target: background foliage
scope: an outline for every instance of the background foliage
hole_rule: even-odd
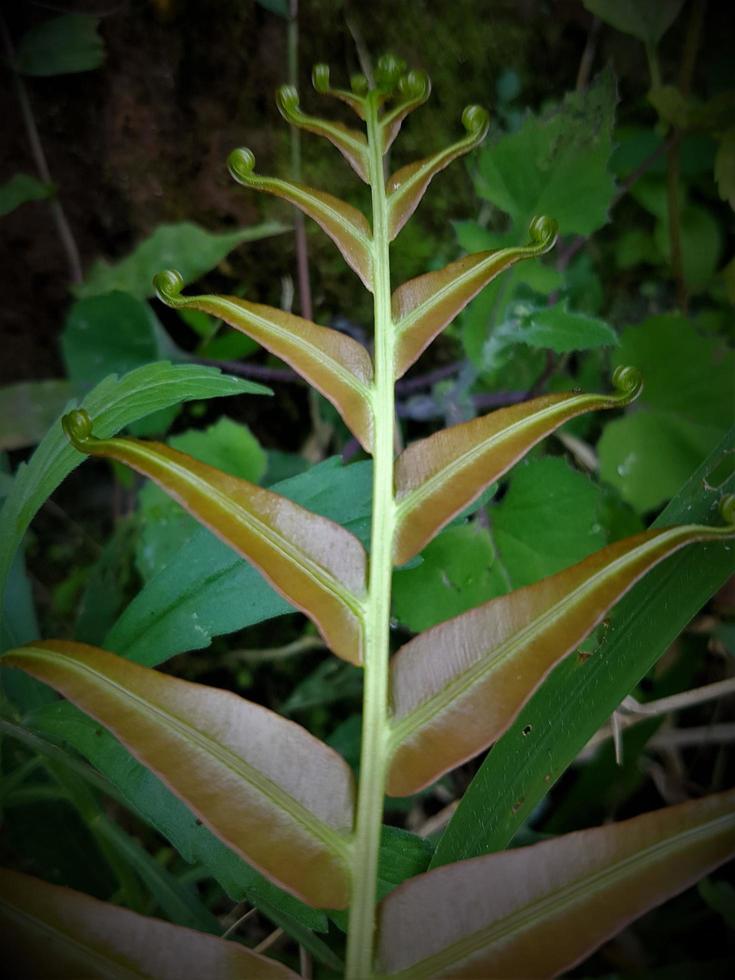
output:
[[[0,491],[7,578],[3,646],[51,634],[100,644],[140,662],[236,691],[296,719],[355,763],[358,755],[360,678],[354,667],[322,657],[316,633],[255,572],[154,488],[103,462],[86,463],[48,428],[72,397],[101,412],[99,427],[160,437],[204,461],[277,490],[365,538],[370,516],[370,467],[329,404],[308,394],[283,365],[204,314],[172,311],[152,301],[152,274],[171,265],[203,288],[298,310],[297,243],[288,206],[238,190],[226,175],[225,157],[238,144],[252,147],[262,173],[289,174],[294,150],[271,95],[289,73],[287,4],[142,0],[97,15],[95,4],[79,2],[71,15],[54,15],[41,4],[20,4],[6,16],[6,60],[16,63],[18,83],[0,92],[8,136],[0,153],[5,293],[0,399]],[[395,642],[497,595],[566,567],[663,515],[683,521],[708,516],[700,492],[732,482],[735,357],[733,351],[735,147],[735,87],[731,63],[732,16],[726,4],[569,2],[348,3],[314,0],[299,10],[299,87],[306,93],[311,63],[328,60],[339,79],[390,49],[433,77],[430,128],[415,117],[395,153],[396,167],[451,140],[463,105],[474,101],[491,108],[492,128],[484,147],[441,177],[393,250],[396,283],[474,250],[518,244],[535,213],[554,215],[563,237],[552,256],[516,266],[484,291],[398,387],[404,442],[532,394],[570,389],[603,390],[614,365],[635,364],[646,378],[644,396],[628,411],[570,422],[496,486],[469,520],[455,522],[393,579]],[[12,673],[4,672],[2,863],[196,928],[221,933],[251,902],[259,911],[239,933],[252,945],[278,925],[308,948],[326,978],[340,950],[340,924],[288,897],[233,856],[109,736],[97,736],[80,712]],[[546,797],[544,756],[521,788],[509,777],[528,756],[522,740],[557,703],[551,738],[555,779],[578,752],[566,735],[577,723],[558,687],[535,715],[535,700],[486,762],[466,813],[504,785],[510,817],[490,832],[494,848],[585,827],[732,784],[732,699],[701,703],[627,727],[618,766],[609,740],[577,760]],[[699,610],[697,584],[708,571],[682,559],[677,571],[625,601],[649,648],[632,656],[627,683],[639,700],[656,699],[733,677],[734,593],[726,587],[678,640],[674,635]],[[575,971],[579,976],[719,976],[731,955],[735,894],[722,876],[716,876],[641,921]],[[471,821],[458,820],[435,854],[435,840],[480,765],[479,759],[408,801],[388,800],[383,890],[471,841]],[[306,227],[314,318],[364,340],[371,336],[366,298],[323,234]],[[306,138],[300,147],[305,178],[364,209],[366,198],[338,157]],[[592,735],[615,707],[601,695],[581,724]],[[271,387],[274,397],[217,374],[216,367]],[[47,167],[28,148],[32,131],[38,133]],[[12,553],[35,514],[22,557]],[[132,392],[134,408],[122,414],[114,406]],[[90,791],[88,760],[104,779]],[[729,570],[710,566],[712,590]],[[18,712],[28,727],[19,741]]]

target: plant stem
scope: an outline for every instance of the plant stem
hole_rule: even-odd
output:
[[[374,91],[370,96],[367,118],[372,196],[374,271],[375,376],[373,389],[375,428],[373,463],[373,507],[368,605],[366,623],[362,739],[356,827],[353,856],[353,897],[349,923],[346,968],[346,980],[364,980],[372,975],[378,859],[387,761],[388,675],[392,550],[395,510],[393,494],[394,400],[394,333],[391,313],[389,243],[377,97]]]

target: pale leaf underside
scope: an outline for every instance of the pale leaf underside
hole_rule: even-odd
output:
[[[629,403],[641,390],[640,378],[631,368],[617,371],[614,380],[620,393],[612,395],[583,395],[568,393],[550,395],[498,410],[485,416],[448,428],[409,446],[396,460],[395,479],[397,509],[394,548],[394,564],[401,565],[418,553],[440,529],[480,495],[484,489],[501,476],[533,446],[568,420],[587,411],[618,408]]]
[[[151,980],[181,980],[183,975],[214,980],[241,980],[245,977],[257,977],[266,980],[289,980],[298,976],[281,963],[257,954],[239,944],[138,914],[66,888],[59,887],[14,871],[0,870],[0,927],[2,934],[3,962],[7,977],[103,977],[107,980],[131,980],[145,977]]]
[[[171,307],[195,309],[219,318],[256,341],[290,365],[335,405],[354,434],[368,452],[373,448],[373,416],[371,386],[373,370],[369,354],[363,346],[345,334],[275,308],[249,302],[233,296],[183,296],[179,293],[184,281],[174,270],[157,275],[155,282],[159,298]]]
[[[497,598],[420,634],[397,652],[391,664],[393,710],[391,741],[394,750],[388,780],[388,793],[399,796],[411,794],[486,748],[506,730],[526,701],[557,662],[575,649],[630,587],[660,561],[691,542],[721,539],[735,534],[733,526],[718,528],[686,526],[648,532],[611,544],[576,565],[532,585]]]
[[[366,557],[362,545],[353,535],[332,521],[311,512],[280,495],[206,465],[163,444],[130,439],[98,440],[91,435],[88,417],[78,410],[65,417],[64,423],[77,449],[88,454],[116,459],[155,481],[159,486],[237,552],[258,567],[278,591],[313,620],[336,655],[355,664],[361,664],[363,639],[363,605],[366,587]]]
[[[381,907],[379,960],[381,971],[402,980],[429,978],[547,978],[571,968],[631,921],[682,890],[735,854],[735,791],[731,791],[643,815],[624,822],[574,833],[535,845],[447,865],[409,880],[385,899]]]
[[[138,665],[98,648],[64,641],[46,641],[13,650],[2,658],[4,665],[18,668],[49,684],[111,731],[141,763],[152,770],[192,809],[214,834],[287,890],[316,907],[344,907],[350,898],[346,843],[353,822],[353,783],[351,770],[339,755],[298,725],[229,692],[187,682]]]
[[[396,289],[392,298],[392,314],[397,333],[395,361],[395,377],[400,378],[431,342],[471,300],[481,290],[498,275],[522,259],[541,256],[552,248],[556,240],[556,223],[549,218],[539,217],[532,221],[529,230],[531,241],[529,245],[470,255],[456,261],[441,270],[427,273],[408,281]]]

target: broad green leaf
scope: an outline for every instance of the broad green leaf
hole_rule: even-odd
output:
[[[493,571],[494,551],[492,539],[486,530],[476,525],[465,525],[446,529],[433,540],[422,553],[422,563],[415,568],[394,572],[392,591],[394,617],[404,626],[415,632],[420,632],[486,601],[496,594]]]
[[[70,746],[91,763],[104,779],[89,770],[81,774],[103,784],[97,788],[130,809],[164,836],[187,863],[204,866],[234,902],[248,899],[277,923],[282,915],[308,929],[327,930],[325,914],[312,909],[264,878],[209,830],[154,773],[140,764],[117,739],[69,702],[56,699],[32,713],[26,720],[27,730],[19,729],[15,734],[37,751],[59,759],[66,765],[85,765],[47,740]]]
[[[735,855],[735,790],[597,828],[576,832],[531,846],[438,868],[406,883],[388,897],[381,906],[379,960],[381,969],[396,978],[463,977],[554,977],[566,972],[638,916],[689,887],[701,877]]]
[[[723,240],[719,222],[711,212],[705,208],[695,205],[687,205],[681,209],[679,220],[684,279],[690,292],[702,292],[710,284],[719,264],[723,247]],[[661,255],[670,263],[670,239],[668,213],[668,208],[656,225],[654,239]]]
[[[543,116],[528,116],[520,129],[490,142],[479,154],[476,184],[478,194],[509,214],[517,232],[536,214],[548,214],[556,220],[561,234],[590,234],[606,224],[615,189],[614,180],[608,169],[612,148],[612,133],[617,96],[615,80],[611,69],[604,69],[585,92],[570,92],[556,111]]]
[[[68,403],[73,394],[72,385],[66,380],[46,380],[40,381],[21,382],[0,388],[0,451],[16,449],[34,445],[39,442]]]
[[[432,863],[441,864],[504,848],[583,747],[664,653],[699,609],[735,572],[733,544],[726,542],[685,549],[651,572],[625,596],[610,617],[610,624],[593,655],[565,659],[552,673],[490,753],[474,779],[438,845]],[[735,474],[723,481],[718,472],[735,450],[735,428],[654,523],[654,528],[686,521],[713,523],[718,519],[718,502],[722,493],[735,493]]]
[[[537,443],[569,419],[591,410],[618,408],[629,403],[641,392],[641,380],[637,372],[620,368],[612,378],[618,393],[611,395],[579,395],[571,393],[543,396],[446,429],[409,446],[397,460],[395,477],[397,508],[394,560],[399,566],[421,550],[434,534],[512,466]]]
[[[735,127],[727,131],[720,140],[714,166],[714,172],[719,194],[721,198],[729,203],[731,207],[735,210]]]
[[[13,177],[0,186],[0,217],[7,215],[26,202],[48,198],[54,193],[54,187],[43,183],[32,176],[24,173],[16,173]]]
[[[689,543],[735,537],[735,495],[722,504],[727,525],[716,528],[692,525],[647,532],[607,546],[571,568],[491,601],[415,637],[396,654],[391,663],[393,714],[390,739],[393,756],[388,779],[388,792],[392,795],[410,795],[487,747],[507,729],[527,700],[554,666],[577,647],[619,599],[651,568]]]
[[[320,136],[331,142],[340,152],[360,178],[369,184],[369,165],[367,141],[363,133],[349,128],[341,123],[326,120],[305,114],[300,109],[298,91],[293,86],[285,85],[278,90],[276,98],[277,107],[286,121],[298,128]]]
[[[209,232],[190,222],[161,225],[127,257],[115,263],[98,260],[89,271],[84,282],[74,290],[79,299],[119,290],[143,300],[154,295],[153,277],[162,270],[174,265],[187,283],[195,281],[218,264],[229,252],[242,243],[256,241],[282,233],[288,229],[284,225],[269,222],[232,232],[219,234]]]
[[[22,74],[33,76],[48,76],[89,71],[98,68],[103,64],[105,56],[103,44],[98,32],[100,21],[98,17],[81,14],[67,14],[43,22],[30,30],[22,37],[17,50],[14,67]]]
[[[555,243],[557,226],[554,220],[537,216],[529,223],[530,244],[470,255],[456,261],[441,270],[424,274],[401,285],[392,296],[392,314],[396,327],[396,378],[400,378],[431,342],[476,295],[498,275],[522,259],[538,257],[549,251]]]
[[[577,350],[584,350],[607,346],[618,346],[618,337],[613,328],[600,319],[569,310],[566,303],[534,309],[521,317],[517,334],[518,340],[530,346],[550,349],[557,353],[566,353]]]
[[[217,836],[288,890],[317,907],[345,907],[350,896],[346,840],[352,826],[352,772],[340,756],[300,727],[259,706],[224,691],[189,683],[140,666],[95,647],[56,641],[19,648],[3,656],[4,664],[20,668],[53,687],[109,728],[143,764],[156,772]]]
[[[178,653],[208,646],[214,636],[236,631],[259,622],[293,611],[292,607],[272,589],[256,569],[242,560],[230,548],[204,528],[197,527],[190,539],[182,542],[167,564],[132,601],[105,638],[105,647],[147,666],[155,666]],[[344,467],[332,458],[300,475],[277,484],[273,489],[309,510],[340,523],[366,543],[369,539],[371,504],[371,463],[363,462]]]
[[[463,111],[462,122],[467,134],[464,138],[426,159],[404,166],[390,177],[386,185],[388,214],[389,218],[388,237],[390,241],[394,239],[419,205],[433,177],[444,169],[457,158],[469,152],[482,142],[486,135],[489,127],[489,118],[487,112],[479,106],[469,106]]]
[[[213,368],[160,362],[142,367],[119,379],[114,376],[107,378],[85,397],[81,404],[89,414],[99,435],[105,437],[113,435],[125,426],[152,413],[187,400],[202,399],[243,393],[264,394],[270,391],[258,384],[227,376]],[[62,429],[60,418],[50,429],[27,464],[21,464],[0,514],[0,595],[4,592],[6,578],[13,558],[32,519],[42,504],[68,475],[82,462],[84,457],[72,447]]]
[[[649,45],[655,46],[676,19],[683,6],[684,0],[583,0],[585,7],[592,13],[619,31],[629,34]]]
[[[161,980],[179,980],[184,975],[231,980],[257,975],[265,980],[288,980],[298,976],[282,964],[255,953],[241,945],[148,917],[10,870],[1,870],[0,875],[0,917],[3,921],[4,961],[13,976],[53,976],[102,976],[116,980],[135,976]]]
[[[113,373],[123,374],[149,363],[170,355],[171,351],[162,349],[162,329],[148,303],[125,292],[115,291],[79,300],[73,304],[66,316],[61,338],[61,349],[67,375],[77,388],[94,385]]]
[[[366,589],[366,555],[360,542],[337,524],[301,508],[284,497],[211,467],[162,444],[122,438],[106,440],[93,437],[91,418],[82,408],[64,417],[63,425],[75,447],[83,453],[118,460],[153,480],[243,557],[254,563],[278,590],[316,623],[333,652],[352,663],[361,664],[363,637],[363,600]]]
[[[226,473],[256,483],[261,482],[266,466],[266,454],[248,428],[224,416],[206,430],[190,429],[167,440],[168,445]],[[136,545],[136,566],[146,582],[166,564],[184,541],[191,537],[198,523],[159,488],[150,482],[144,486],[139,495],[138,521],[139,527]]]
[[[653,509],[671,497],[722,437],[731,421],[735,399],[735,353],[722,349],[722,343],[715,338],[701,336],[688,319],[674,315],[650,317],[641,324],[627,328],[621,335],[621,345],[614,355],[614,360],[637,367],[645,379],[645,391],[636,412],[607,425],[598,446],[601,476],[618,489],[624,499],[641,512]]]
[[[499,576],[508,589],[528,585],[584,559],[607,542],[602,520],[603,501],[599,487],[583,474],[571,468],[563,459],[556,457],[542,457],[525,461],[513,473],[506,493],[490,512],[490,521],[499,567]]]
[[[332,402],[366,450],[370,451],[373,435],[373,416],[371,388],[373,369],[371,359],[365,348],[347,335],[269,306],[247,302],[234,296],[182,296],[180,292],[183,285],[182,277],[174,270],[156,275],[156,286],[160,300],[177,309],[189,308],[212,314],[254,339],[288,363]]]
[[[228,159],[229,171],[236,181],[244,186],[269,193],[288,201],[314,220],[334,242],[349,265],[354,270],[368,290],[373,290],[373,267],[372,235],[369,224],[362,213],[347,203],[325,192],[316,190],[302,184],[274,178],[262,177],[254,173],[255,158],[250,150],[242,148],[232,152]]]

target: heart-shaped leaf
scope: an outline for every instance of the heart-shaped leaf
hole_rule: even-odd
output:
[[[140,666],[99,648],[63,641],[46,641],[13,650],[1,658],[3,665],[19,668],[56,689],[111,731],[139,761],[156,773],[199,817],[213,833],[288,891],[317,907],[343,908],[349,900],[348,837],[352,827],[353,783],[351,770],[338,754],[293,722],[231,693],[191,683]]]
[[[91,420],[84,410],[76,410],[63,418],[64,427],[79,452],[115,459],[149,477],[233,549],[257,566],[279,592],[316,622],[330,648],[342,658],[358,665],[362,659],[363,602],[366,586],[366,559],[363,547],[354,536],[334,522],[313,513],[274,492],[225,473],[165,445],[132,439],[97,440],[91,433]]]

